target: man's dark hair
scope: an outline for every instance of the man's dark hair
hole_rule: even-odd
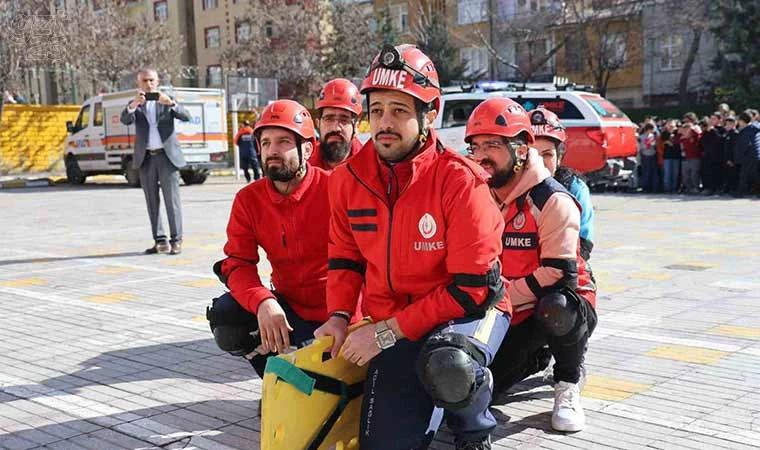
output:
[[[647,132],[646,131],[654,130],[655,127],[654,126],[652,123],[648,123],[644,125],[643,130],[643,131]]]
[[[671,133],[668,131],[666,130],[661,133],[661,137],[663,141],[668,141],[671,137]]]
[[[738,119],[740,121],[742,121],[748,124],[753,121],[752,120],[752,116],[748,109],[739,114]]]

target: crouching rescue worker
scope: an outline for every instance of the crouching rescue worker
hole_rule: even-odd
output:
[[[287,350],[291,344],[301,347],[312,340],[314,331],[328,319],[326,304],[327,250],[329,207],[327,185],[328,173],[306,164],[315,143],[315,132],[312,119],[306,108],[292,100],[279,100],[266,107],[254,129],[254,136],[261,155],[265,177],[241,189],[234,200],[227,229],[226,258],[214,265],[214,271],[230,290],[215,300],[206,313],[216,342],[221,349],[248,359],[259,376],[263,376],[267,356]],[[264,250],[271,265],[271,290],[263,285],[259,268],[259,247]]]
[[[490,433],[497,423],[488,409],[492,391],[492,378],[487,367],[507,330],[509,321],[509,304],[499,272],[500,238],[504,226],[502,217],[493,206],[483,170],[441,144],[431,126],[440,108],[440,90],[437,71],[429,58],[413,45],[385,46],[371,66],[360,92],[367,97],[372,138],[357,155],[330,175],[331,218],[329,247],[328,298],[329,321],[314,334],[336,338],[331,352],[359,365],[369,364],[360,421],[359,447],[363,450],[406,450],[427,448],[445,413],[457,449],[490,450]],[[373,324],[357,329],[346,338],[348,316],[354,309],[364,282],[364,309],[372,318]]]
[[[536,371],[541,348],[547,343],[556,361],[554,367],[555,393],[552,427],[559,431],[578,431],[584,427],[585,419],[581,403],[579,384],[584,353],[588,338],[596,324],[595,289],[579,251],[580,208],[569,193],[551,176],[536,150],[528,147],[535,140],[529,118],[523,107],[508,98],[493,98],[485,101],[474,109],[467,123],[465,137],[475,161],[491,173],[490,184],[493,197],[505,219],[503,234],[502,273],[510,282],[508,292],[514,312],[511,327],[492,364],[496,392],[501,392]]]
[[[561,165],[566,151],[566,131],[560,120],[555,113],[540,106],[528,113],[530,118],[535,139],[534,146],[538,151],[551,175],[572,195],[581,207],[580,230],[580,253],[587,263],[593,250],[594,232],[594,211],[589,188],[578,173],[567,167]]]
[[[362,103],[358,88],[350,80],[339,78],[328,81],[320,91],[316,107],[320,114],[318,121],[320,139],[309,161],[310,165],[329,171],[342,164],[360,150],[362,146],[356,135],[357,124],[362,114]]]

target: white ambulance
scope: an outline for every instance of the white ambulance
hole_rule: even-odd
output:
[[[133,146],[135,138],[135,127],[123,125],[120,120],[121,112],[136,94],[136,89],[91,97],[83,103],[76,121],[67,123],[68,135],[64,144],[64,159],[68,181],[73,184],[83,184],[88,176],[100,174],[123,174],[130,186],[140,186],[139,172],[132,167]],[[225,95],[223,89],[207,89],[162,87],[158,89],[171,96],[187,110],[191,117],[189,122],[175,121],[175,128],[187,165],[179,172],[185,184],[199,184],[205,181],[210,169],[226,168],[228,151]]]

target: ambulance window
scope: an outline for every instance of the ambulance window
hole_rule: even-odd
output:
[[[483,101],[483,99],[469,99],[467,100],[447,100],[444,105],[442,128],[447,128],[461,126],[465,126],[468,119],[473,109]]]
[[[600,97],[590,96],[582,96],[602,118],[620,118],[627,117],[623,112],[619,110],[616,105],[605,99]]]
[[[525,109],[529,111],[538,107],[541,106],[557,114],[560,120],[573,120],[584,119],[584,116],[572,102],[568,100],[554,97],[540,98],[528,98],[518,97],[513,99],[521,104],[522,104]]]
[[[96,103],[94,107],[94,111],[93,126],[102,126],[103,124],[103,114],[102,103]]]
[[[89,123],[89,119],[90,105],[87,105],[82,108],[75,124],[76,130],[80,130],[88,127]]]

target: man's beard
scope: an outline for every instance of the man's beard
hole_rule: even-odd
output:
[[[339,133],[335,132],[326,134],[321,143],[320,150],[322,159],[327,162],[334,164],[342,162],[348,155],[351,147],[350,142],[344,141]],[[329,138],[333,136],[337,136],[341,137],[341,141],[328,142]]]
[[[298,161],[286,161],[280,158],[269,158],[265,161],[263,169],[264,175],[273,181],[288,182],[295,178],[299,168]],[[281,165],[274,167],[269,167],[269,161],[280,161]]]
[[[495,162],[489,159],[484,159],[486,160],[481,161],[481,165],[487,165],[493,168],[494,172],[490,179],[488,181],[488,185],[493,188],[499,188],[505,186],[510,180],[514,174],[514,172],[511,168],[509,169],[501,169],[497,168]]]

